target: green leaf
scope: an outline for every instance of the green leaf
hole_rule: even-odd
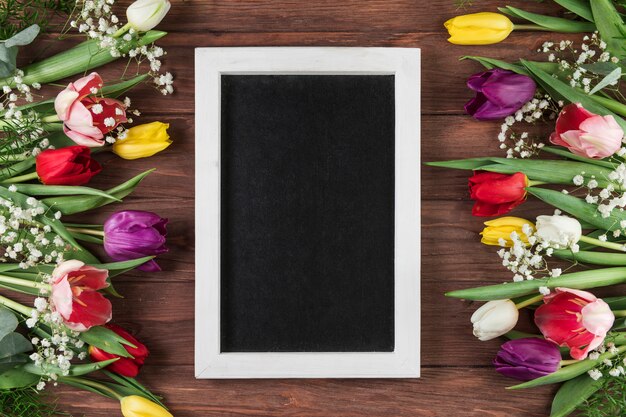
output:
[[[12,369],[19,365],[25,364],[28,360],[28,357],[23,354],[19,354],[5,358],[0,359],[0,374],[7,371]]]
[[[461,60],[469,59],[475,61],[479,63],[488,69],[499,68],[512,71],[519,74],[528,75],[530,74],[522,67],[518,65],[504,61],[492,58],[476,56],[462,56]]]
[[[626,219],[626,212],[613,210],[607,219],[603,217],[599,214],[597,204],[590,204],[579,198],[556,191],[548,189],[535,187],[526,188],[528,193],[557,208],[568,213],[573,216],[595,226],[595,227],[609,231],[620,229],[620,222]]]
[[[88,195],[99,196],[119,202],[119,199],[103,191],[89,187],[77,186],[61,186],[37,184],[13,184],[16,188],[18,192],[32,196],[53,196],[76,195]]]
[[[429,166],[450,168],[455,169],[471,170],[475,170],[479,169],[484,166],[492,164],[498,158],[492,157],[479,157],[481,158],[476,158],[457,160],[440,161],[430,162],[426,162],[425,165]]]
[[[574,154],[567,150],[566,149],[548,146],[544,146],[541,150],[549,153],[573,160],[587,163],[600,166],[614,170],[618,165],[607,160],[595,159],[585,157]]]
[[[30,342],[22,335],[18,333],[10,333],[0,340],[0,359],[4,359],[21,353],[25,353],[32,350],[32,346]]]
[[[120,359],[116,358],[110,360],[76,365],[72,365],[69,371],[69,376],[82,376],[102,369]],[[51,366],[47,365],[43,366],[37,366],[32,361],[17,368],[32,374],[42,376],[51,373],[55,373],[59,375],[63,375],[63,370],[55,366]]]
[[[560,80],[553,77],[530,61],[521,60],[522,65],[531,73],[533,78],[555,99],[562,99],[571,103],[581,103],[585,109],[597,114],[604,115],[612,115],[621,127],[626,131],[626,121],[618,115],[605,107],[592,98],[597,96],[589,96],[571,87]]]
[[[597,28],[603,41],[607,42],[607,50],[613,55],[617,56],[621,60],[626,58],[626,43],[624,39],[626,32],[626,26],[611,0],[594,0],[590,2],[593,18],[596,23]]]
[[[515,17],[529,21],[549,30],[556,32],[567,33],[575,33],[592,32],[596,30],[596,27],[594,23],[586,21],[579,21],[568,19],[537,14],[529,12],[510,6],[497,8],[502,12],[509,15]]]
[[[30,157],[25,160],[6,167],[1,169],[0,170],[0,181],[5,180],[22,173],[27,170],[33,167],[36,161],[34,157]]]
[[[626,254],[604,252],[582,251],[575,253],[569,250],[554,250],[553,255],[566,260],[574,261],[585,264],[601,265],[606,266],[626,266]]]
[[[558,277],[554,277],[516,282],[507,282],[499,284],[454,291],[446,293],[446,296],[451,297],[476,301],[485,301],[515,298],[530,294],[537,293],[540,287],[544,287],[552,288],[563,287],[575,289],[584,289],[608,286],[626,283],[626,267],[617,267],[613,268],[598,269],[564,274]]]
[[[133,393],[137,395],[143,396],[149,399],[163,407],[166,409],[168,408],[162,403],[161,398],[155,395],[149,390],[133,378],[122,376],[105,370],[102,372],[121,386],[125,387],[127,393]]]
[[[591,8],[588,0],[554,0],[555,2],[563,7],[588,21],[593,22],[593,16]]]
[[[66,215],[74,214],[86,211],[112,203],[112,200],[106,198],[95,196],[78,196],[74,197],[64,196],[62,197],[53,197],[40,200],[45,204]],[[151,169],[140,174],[122,184],[105,191],[109,194],[120,199],[132,193],[136,186],[148,175],[155,170]]]
[[[8,309],[0,306],[0,341],[2,339],[16,330],[18,325],[18,321],[14,313]]]
[[[604,385],[604,381],[600,380],[596,381],[586,374],[583,374],[564,383],[560,388],[554,398],[552,405],[550,417],[565,417],[572,413],[578,406],[597,391]]]
[[[155,258],[154,256],[149,256],[140,258],[126,261],[101,264],[95,264],[91,266],[101,269],[105,269],[111,272],[126,271],[131,270]]]
[[[89,345],[94,346],[109,353],[128,358],[134,357],[125,349],[124,345],[135,347],[136,346],[111,330],[101,326],[96,326],[80,334],[79,339],[83,341]]]
[[[40,376],[24,371],[21,367],[17,367],[0,374],[0,390],[6,390],[25,387],[33,385],[40,381]]]
[[[604,88],[619,80],[622,75],[621,67],[618,67],[606,76],[599,82],[594,87],[589,93],[590,96],[598,92]]]
[[[626,309],[626,296],[622,296],[620,297],[611,297],[603,298],[603,299],[611,308],[611,310],[622,310]]]
[[[618,65],[611,62],[596,62],[588,64],[581,64],[580,66],[586,70],[595,74],[600,75],[607,75],[614,71],[616,68],[620,68]]]

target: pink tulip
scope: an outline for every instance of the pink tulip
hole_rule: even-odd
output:
[[[66,89],[60,92],[55,99],[55,110],[60,120],[64,122],[64,133],[79,145],[95,147],[104,145],[104,135],[115,129],[121,123],[126,122],[126,109],[123,103],[114,99],[95,96],[103,86],[103,82],[100,76],[94,72],[89,75],[69,84]]]
[[[544,304],[535,311],[535,322],[546,339],[554,342],[561,346],[566,346],[570,348],[570,354],[572,358],[579,360],[585,359],[590,351],[601,345],[614,322],[615,317],[608,304],[597,298],[589,292],[564,288],[556,288],[556,292],[544,297]]]
[[[60,314],[66,326],[73,330],[83,332],[94,326],[102,325],[110,321],[112,316],[112,304],[98,290],[108,287],[107,279],[108,271],[89,266],[78,260],[70,260],[62,263],[56,267],[52,274],[52,290],[51,299],[54,310]]]
[[[611,115],[605,116],[596,115],[584,109],[580,103],[573,103],[563,108],[556,122],[556,129],[549,138],[553,144],[566,147],[574,154],[585,157],[601,159],[612,155],[619,150],[624,136],[623,130]]]

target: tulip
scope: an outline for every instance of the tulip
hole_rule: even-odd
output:
[[[107,287],[108,271],[89,266],[78,260],[70,260],[57,265],[52,274],[52,281],[51,300],[54,310],[60,314],[66,326],[73,330],[81,332],[93,327],[102,325],[110,321],[112,314],[112,307],[110,302],[98,291]]]
[[[495,216],[505,214],[512,210],[512,209],[525,201],[526,197],[526,192],[525,188],[529,186],[529,180],[523,173],[519,172],[512,175],[488,172],[480,172],[472,176],[469,180],[470,197],[476,201],[471,212],[475,216]]]
[[[126,131],[126,136],[122,139],[117,140],[112,147],[112,151],[123,159],[131,160],[140,158],[149,157],[167,148],[172,142],[169,138],[167,131],[169,124],[158,122],[153,122],[147,124],[139,125],[131,128]]]
[[[465,111],[478,120],[493,120],[502,118],[513,114],[533,98],[536,90],[536,84],[531,78],[525,75],[515,73],[511,71],[499,69],[492,69],[487,71],[475,74],[470,77],[467,82],[467,86],[472,90],[476,92],[476,96],[465,104]]]
[[[47,185],[70,185],[79,186],[88,183],[92,177],[98,174],[102,169],[98,162],[90,156],[90,148],[82,146],[71,146],[59,149],[52,149],[46,150],[37,155],[36,160],[36,170],[41,182]]]
[[[600,346],[614,323],[615,317],[608,304],[588,292],[584,291],[565,288],[556,288],[556,292],[550,294],[544,297],[544,303],[535,311],[535,322],[546,339],[552,341],[560,346],[565,346],[569,348],[571,357],[577,360],[585,359],[589,352]]]
[[[523,230],[534,231],[534,224],[527,220],[517,217],[508,216],[484,222],[485,226],[486,226],[480,234],[482,235],[481,242],[484,244],[489,245],[511,247],[513,246],[513,242],[511,238],[511,235],[514,231],[526,245],[529,245],[527,233]]]
[[[159,405],[143,397],[135,395],[130,395],[132,396],[123,397],[120,402],[122,413],[124,417],[173,417],[173,415]]]
[[[78,144],[84,146],[95,147],[104,145],[104,135],[115,129],[119,124],[127,121],[124,104],[116,99],[98,97],[94,95],[103,87],[103,82],[100,76],[95,72],[70,84],[57,95],[54,104],[58,119],[64,122],[64,133]]]
[[[554,373],[560,367],[561,357],[560,350],[555,343],[538,338],[523,338],[509,341],[503,344],[493,363],[497,372],[508,377],[523,381],[527,381]]]
[[[514,28],[513,22],[504,15],[490,12],[483,12],[479,13],[458,16],[448,20],[444,24],[450,35],[448,42],[459,45],[484,45],[497,43],[507,38]]]
[[[494,300],[486,303],[473,313],[470,320],[473,324],[473,334],[482,341],[490,340],[505,334],[514,328],[517,323],[519,315],[518,309],[515,304],[510,300]]]
[[[624,132],[612,115],[603,116],[594,114],[584,109],[580,103],[572,103],[563,108],[558,117],[555,131],[550,135],[550,140],[553,144],[566,147],[573,153],[580,156],[599,159],[609,157],[619,150],[624,136]]]
[[[108,323],[105,327],[111,330],[132,344],[137,347],[130,346],[123,344],[124,347],[131,357],[123,357],[109,353],[94,346],[89,346],[89,353],[92,361],[97,362],[104,361],[117,358],[118,360],[105,368],[110,371],[126,377],[135,378],[138,374],[146,359],[149,354],[147,347],[141,343],[129,333],[119,326]]]
[[[560,215],[542,215],[537,217],[536,222],[536,235],[539,240],[549,245],[549,247],[556,249],[563,249],[571,247],[577,243],[581,239],[582,233],[582,227],[580,223],[577,219],[571,217]]]
[[[118,212],[109,217],[104,224],[104,248],[107,254],[115,261],[122,261],[135,259],[147,256],[155,256],[167,252],[166,244],[166,226],[168,221],[151,212],[126,210]],[[162,270],[153,259],[138,267],[142,271],[152,272]]]
[[[167,0],[137,0],[127,8],[126,14],[129,26],[140,32],[146,32],[157,26],[167,14],[171,6],[170,2]]]

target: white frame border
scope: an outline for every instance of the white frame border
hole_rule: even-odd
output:
[[[218,47],[214,48],[197,48],[195,52],[195,133],[196,201],[195,224],[196,239],[195,378],[417,378],[420,374],[420,110],[420,50],[415,48],[291,47]],[[221,74],[395,74],[396,143],[395,141],[395,347],[394,352],[288,353],[221,353],[220,347],[220,174]]]

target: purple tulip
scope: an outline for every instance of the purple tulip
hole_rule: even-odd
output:
[[[549,341],[538,338],[524,338],[509,341],[503,344],[501,348],[493,362],[497,372],[508,377],[523,381],[527,381],[541,377],[555,372],[560,367],[561,355],[560,350],[557,345]]]
[[[166,245],[166,227],[168,220],[160,217],[153,212],[128,210],[118,212],[109,217],[104,224],[104,248],[107,254],[115,261],[122,261],[135,259],[147,256],[159,255],[168,251]],[[151,272],[162,270],[154,260],[151,260],[138,267],[139,270]]]
[[[466,112],[478,120],[490,120],[499,119],[513,114],[518,110],[526,103],[532,99],[536,90],[536,84],[530,77],[512,72],[507,70],[497,69],[493,69],[488,71],[472,75],[467,82],[467,86],[472,90],[478,92],[475,97],[465,104],[465,108]]]

